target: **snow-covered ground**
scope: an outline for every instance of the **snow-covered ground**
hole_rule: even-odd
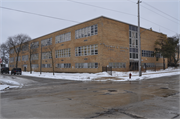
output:
[[[163,70],[155,71],[148,70],[145,72],[143,72],[141,77],[137,76],[139,75],[139,72],[135,71],[137,72],[128,71],[130,72],[120,72],[114,71],[112,72],[112,76],[107,73],[108,72],[91,73],[55,73],[55,75],[53,75],[53,73],[46,72],[42,72],[41,76],[40,73],[41,72],[32,72],[32,74],[31,74],[28,72],[23,72],[22,75],[32,76],[37,77],[47,78],[58,79],[77,80],[84,81],[105,81],[109,80],[118,81],[137,80],[140,80],[153,78],[157,77],[168,76],[180,74],[180,69],[170,68],[165,69],[167,70]],[[129,73],[133,74],[131,79],[129,79]]]

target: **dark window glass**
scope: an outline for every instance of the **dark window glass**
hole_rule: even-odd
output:
[[[131,44],[131,37],[129,40],[129,44]]]
[[[131,37],[131,31],[129,31],[129,37]]]

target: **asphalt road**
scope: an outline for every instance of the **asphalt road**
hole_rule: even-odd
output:
[[[66,80],[47,79],[25,76],[20,76],[2,75],[5,77],[10,77],[16,80],[20,79],[25,81],[26,85],[21,88],[7,90],[7,91],[1,94],[1,118],[126,118],[124,119],[131,118],[159,118],[178,119],[180,118],[179,114],[179,75],[175,76],[164,77],[145,80],[140,82],[136,81],[131,82],[131,84],[128,82],[110,82],[112,81],[104,82],[89,82],[91,81],[86,82]]]

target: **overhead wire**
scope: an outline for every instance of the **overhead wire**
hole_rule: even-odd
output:
[[[122,13],[134,16],[137,16],[132,14],[131,14],[119,11],[115,10],[102,7],[89,4],[75,1],[71,0],[66,0],[68,1],[76,3],[85,5],[94,7],[107,10],[114,11],[119,12],[117,13]],[[178,33],[165,27],[155,23],[142,17],[139,18],[141,18],[156,25],[164,28],[172,32],[176,33]],[[133,1],[127,0],[131,2]],[[135,3],[134,1],[133,3]]]
[[[39,14],[31,12],[21,10],[9,8],[8,7],[4,7],[0,6],[0,8],[10,10],[24,13],[31,14],[44,17],[55,19],[60,20],[72,22],[77,23],[81,23],[76,21],[75,21],[62,18],[50,16],[41,14]]]

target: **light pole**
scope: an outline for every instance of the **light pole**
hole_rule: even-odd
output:
[[[140,9],[139,4],[143,1],[138,0],[138,4],[137,2],[138,6],[138,45],[139,43],[138,47],[138,51],[139,65],[139,76],[142,76],[141,67],[141,45],[140,32],[140,11],[139,13]]]

